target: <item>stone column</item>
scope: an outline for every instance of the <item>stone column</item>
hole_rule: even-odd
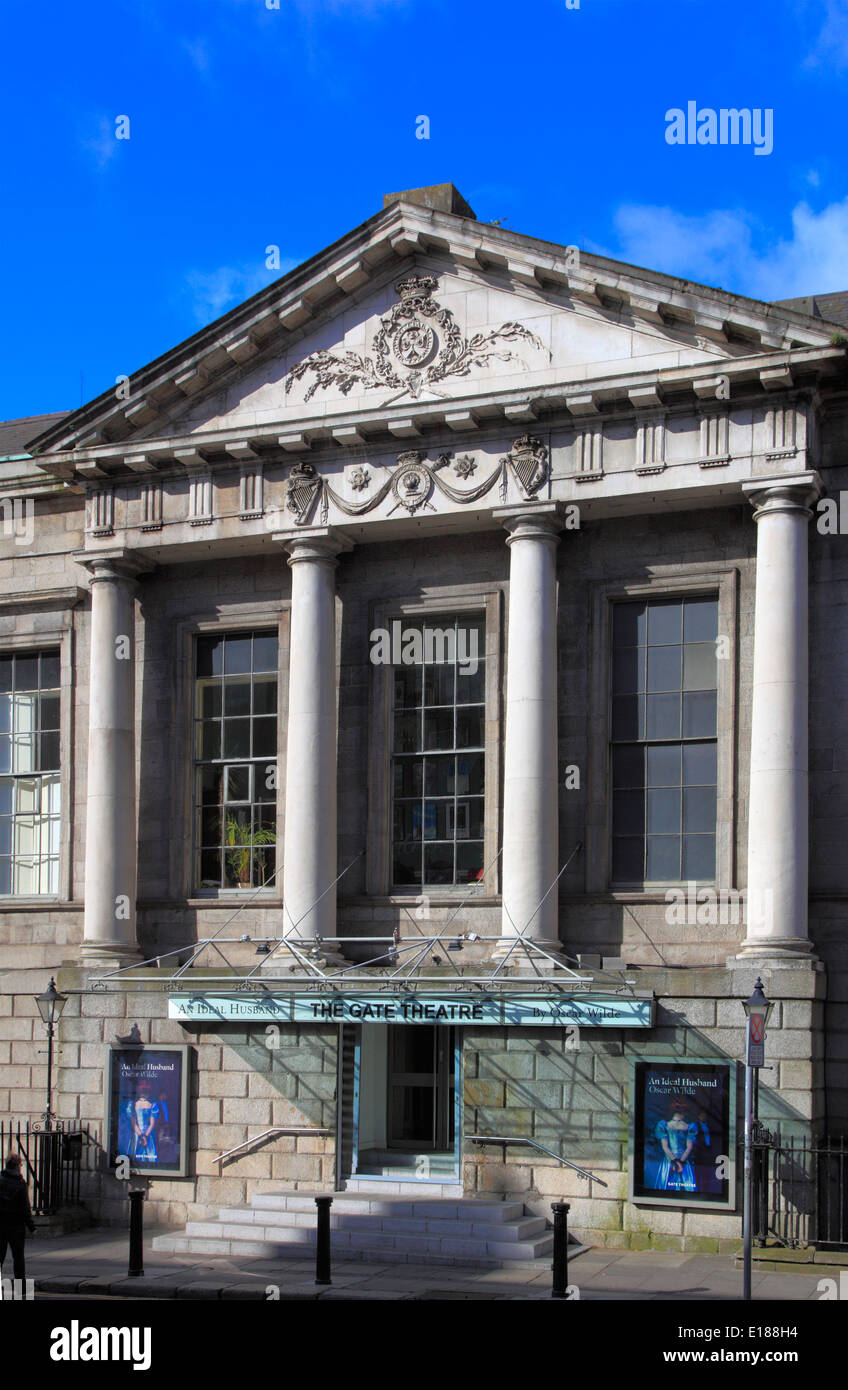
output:
[[[495,515],[509,531],[510,562],[505,737],[502,878],[502,935],[509,943],[519,934],[554,947],[558,946],[558,895],[555,886],[540,907],[558,872],[558,762],[557,731],[556,550],[562,524],[556,504],[537,504],[521,508],[496,510]]]
[[[281,537],[288,552],[292,576],[287,752],[286,759],[283,912],[284,935],[305,938],[336,936],[336,892],[332,885],[337,873],[337,730],[335,612],[335,572],[339,551],[352,549],[352,542],[327,528],[308,528],[293,536]]]
[[[135,575],[145,566],[124,553],[91,557],[78,557],[89,571],[91,596],[89,714],[86,807],[84,934],[82,957],[87,962],[122,963],[139,955],[136,930],[137,827],[136,823],[135,692]]]
[[[809,473],[747,484],[743,489],[753,503],[757,530],[757,553],[750,761],[747,929],[740,956],[796,959],[811,951],[808,929],[808,527],[811,505],[821,490],[817,474]]]

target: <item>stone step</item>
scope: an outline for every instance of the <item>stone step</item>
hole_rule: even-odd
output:
[[[481,1240],[521,1241],[545,1235],[546,1223],[542,1217],[522,1217],[511,1222],[477,1221],[475,1213],[465,1213],[465,1220],[448,1220],[433,1216],[404,1216],[331,1212],[331,1230],[408,1234],[413,1235],[473,1238]],[[292,1230],[315,1230],[316,1224],[314,1212],[226,1209],[221,1209],[216,1220],[203,1222],[191,1221],[186,1228],[187,1234],[200,1236],[213,1235],[223,1228],[232,1228],[244,1234],[232,1238],[247,1239],[261,1226],[267,1234]]]
[[[505,1242],[468,1239],[357,1232],[339,1232],[333,1235],[332,1248],[335,1258],[362,1260],[371,1258],[378,1261],[469,1264],[478,1267],[500,1267],[518,1262],[532,1262],[550,1254],[554,1239],[551,1234],[534,1240]],[[191,1223],[200,1229],[191,1234],[155,1237],[152,1244],[155,1251],[201,1254],[209,1256],[266,1258],[311,1257],[315,1243],[314,1232],[300,1227],[287,1232],[285,1240],[274,1239],[273,1234],[260,1228],[240,1239],[241,1228],[218,1228],[221,1234],[214,1236],[203,1233],[212,1223]]]
[[[332,1217],[343,1211],[352,1214],[449,1219],[465,1219],[502,1223],[524,1218],[524,1208],[521,1202],[493,1202],[482,1199],[430,1198],[418,1200],[410,1196],[348,1196],[347,1192],[333,1194]],[[298,1193],[258,1194],[252,1200],[250,1208],[240,1210],[266,1211],[271,1210],[310,1213],[315,1219],[317,1211],[313,1194]],[[234,1209],[224,1208],[229,1216]]]

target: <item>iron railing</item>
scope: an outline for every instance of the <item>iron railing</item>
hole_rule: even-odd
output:
[[[771,1240],[791,1248],[809,1245],[828,1247],[848,1247],[848,1140],[845,1136],[785,1137],[758,1124],[754,1132],[753,1155],[753,1235],[755,1244],[762,1246]]]
[[[507,1146],[525,1146],[530,1147],[554,1159],[559,1163],[570,1168],[586,1178],[605,1188],[609,1185],[595,1174],[558,1154],[554,1151],[529,1138],[517,1136],[473,1135],[465,1135],[466,1141],[480,1144],[489,1143],[503,1145],[505,1150]]]
[[[27,1179],[33,1213],[39,1215],[50,1215],[60,1208],[79,1204],[81,1174],[88,1165],[88,1154],[98,1143],[88,1126],[72,1122],[54,1121],[51,1130],[44,1129],[41,1122],[0,1120],[0,1151],[3,1161],[12,1150],[19,1153],[22,1160],[22,1175]]]

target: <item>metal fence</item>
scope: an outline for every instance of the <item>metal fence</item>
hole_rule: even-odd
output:
[[[79,1204],[81,1173],[91,1167],[98,1148],[98,1139],[89,1126],[59,1122],[47,1131],[37,1122],[8,1120],[0,1120],[0,1154],[4,1160],[11,1151],[19,1152],[23,1161],[22,1175],[27,1179],[33,1213],[48,1216],[62,1207]]]
[[[759,1124],[755,1129],[753,1151],[753,1233],[755,1244],[762,1245],[771,1239],[791,1248],[808,1244],[829,1247],[848,1247],[848,1141],[845,1136],[826,1136],[818,1138],[785,1138]]]

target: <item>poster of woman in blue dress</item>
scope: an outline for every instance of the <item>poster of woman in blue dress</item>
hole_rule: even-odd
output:
[[[185,1068],[186,1053],[183,1047],[161,1049],[139,1046],[125,1049],[113,1048],[111,1052],[109,1092],[110,1156],[114,1164],[123,1157],[129,1159],[132,1170],[152,1176],[179,1176],[184,1174],[186,1166],[186,1122],[187,1076]]]
[[[634,1106],[632,1127],[631,1200],[656,1204],[703,1205],[731,1207],[735,1200],[734,1154],[735,1150],[735,1064],[722,1061],[639,1061],[634,1064]]]
[[[674,1101],[668,1105],[668,1116],[657,1123],[655,1134],[662,1151],[662,1157],[657,1166],[652,1186],[659,1191],[674,1191],[693,1192],[697,1190],[694,1170],[691,1158],[698,1136],[697,1126],[689,1117],[689,1107],[685,1101]]]

